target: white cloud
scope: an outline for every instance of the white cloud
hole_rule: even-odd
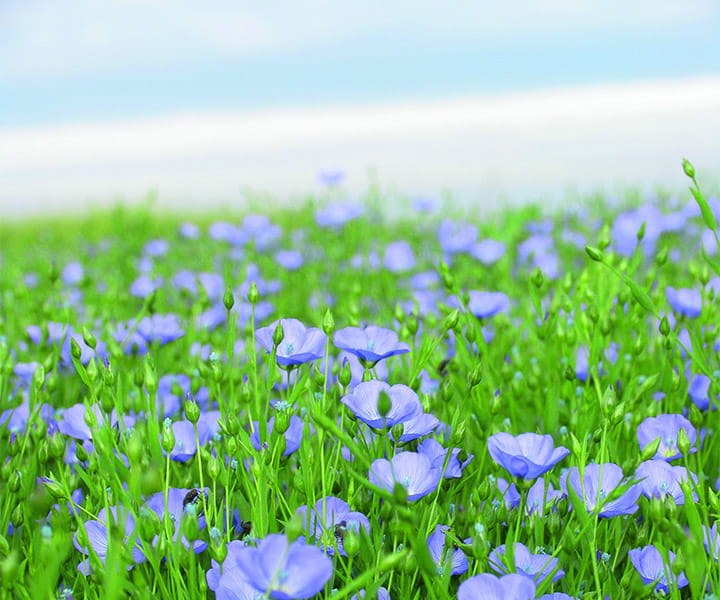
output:
[[[686,182],[679,165],[682,156],[689,156],[701,173],[720,165],[720,147],[713,133],[720,130],[720,78],[592,87],[434,102],[386,104],[367,107],[216,114],[192,114],[117,123],[0,130],[0,164],[4,165],[0,188],[0,214],[58,211],[80,206],[88,198],[110,201],[116,197],[140,198],[151,189],[158,189],[163,206],[218,206],[237,201],[243,185],[288,198],[312,188],[316,171],[326,167],[341,167],[349,172],[349,189],[358,194],[366,189],[365,172],[376,166],[381,182],[398,190],[430,193],[445,188],[493,203],[503,193],[520,200],[539,196],[558,197],[569,184],[588,189],[620,183],[648,186],[659,185],[682,189]]]
[[[402,34],[448,42],[460,38],[488,44],[515,39],[551,40],[558,35],[610,35],[619,29],[642,28],[692,27],[714,21],[720,25],[720,4],[714,0],[605,0],[601,3],[579,0],[507,0],[503,2],[470,0],[439,1],[369,0],[362,2],[314,0],[267,0],[263,2],[174,0],[4,0],[0,5],[0,71],[4,77],[27,78],[133,68],[150,65],[182,64],[258,52],[284,52],[307,46],[366,43],[372,35],[389,36]]]

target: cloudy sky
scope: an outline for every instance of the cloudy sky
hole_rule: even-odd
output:
[[[457,187],[497,192],[518,185],[529,193],[574,184],[632,180],[633,175],[602,159],[612,156],[613,145],[637,152],[639,184],[661,183],[667,160],[681,152],[710,152],[720,124],[717,93],[720,76],[720,3],[715,0],[606,0],[601,3],[577,0],[437,1],[333,2],[314,0],[248,2],[224,0],[3,0],[0,6],[0,160],[9,172],[0,184],[0,208],[44,206],[54,198],[82,200],[136,194],[153,187],[169,194],[188,189],[187,202],[206,188],[220,201],[231,201],[246,187],[285,194],[310,190],[319,168],[342,168],[361,186],[368,168],[375,166],[382,180],[410,193]],[[557,112],[575,114],[574,131],[583,131],[587,142],[607,144],[588,151],[598,170],[580,168],[583,181],[562,177],[518,181],[516,172],[548,171],[541,153],[528,150],[546,142],[554,159],[576,158],[581,140],[565,131]],[[491,158],[496,146],[502,158],[489,174],[469,164],[479,175],[474,179],[456,167],[478,153]],[[718,152],[695,159],[710,170],[720,164]],[[403,163],[382,150],[388,148],[406,155]],[[639,155],[645,151],[654,156],[648,166]],[[667,157],[649,144],[665,144]],[[523,131],[529,132],[531,144],[524,143]],[[425,175],[413,182],[412,171]]]

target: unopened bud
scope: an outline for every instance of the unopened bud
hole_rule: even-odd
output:
[[[687,433],[684,428],[681,428],[678,433],[677,442],[677,446],[682,455],[687,457],[689,455],[691,444],[691,442]]]
[[[223,297],[223,303],[227,311],[230,311],[233,307],[235,303],[234,294],[233,296],[232,289],[228,287],[225,291]]]
[[[163,428],[162,436],[161,441],[161,445],[164,450],[169,453],[174,449],[175,443],[175,438],[174,433],[171,422],[166,418]]]
[[[587,245],[586,244],[585,249],[586,253],[593,261],[600,262],[604,262],[604,256],[602,252],[597,248]]]
[[[276,347],[280,345],[284,338],[284,331],[281,319],[277,324],[272,336],[273,343]]]
[[[324,317],[323,315],[322,329],[325,334],[329,336],[334,332],[335,326],[334,318],[332,312],[328,307],[325,312]]]
[[[200,408],[194,400],[189,399],[185,403],[185,414],[186,418],[190,423],[195,424],[198,422],[200,414]]]
[[[695,175],[695,170],[693,166],[687,158],[683,158],[682,163],[683,170],[686,176],[690,178],[694,179]]]
[[[93,333],[85,326],[82,329],[82,336],[85,343],[89,347],[94,350],[96,349],[97,341]]]
[[[392,408],[392,401],[389,395],[384,390],[380,392],[377,401],[377,410],[379,415],[384,418],[388,415]]]
[[[256,284],[253,280],[250,284],[247,295],[248,300],[251,304],[255,304],[259,301],[260,295]]]

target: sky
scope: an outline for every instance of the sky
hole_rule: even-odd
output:
[[[183,125],[226,118],[237,125],[239,119],[265,122],[267,135],[277,136],[292,116],[312,126],[303,139],[314,144],[312,125],[346,132],[339,149],[318,152],[316,170],[333,166],[357,174],[372,166],[366,136],[344,154],[355,138],[335,122],[329,123],[323,114],[337,112],[339,119],[399,111],[436,111],[455,102],[471,102],[487,117],[487,103],[513,104],[527,113],[516,117],[525,124],[536,112],[532,104],[515,101],[520,97],[571,97],[586,103],[588,89],[605,98],[607,90],[616,90],[627,103],[648,102],[645,89],[670,90],[679,103],[682,89],[692,89],[709,101],[720,71],[720,3],[715,0],[607,0],[600,2],[578,0],[434,1],[333,2],[312,0],[250,2],[223,0],[200,2],[192,0],[5,0],[0,3],[0,157],[11,154],[11,185],[0,182],[0,208],[13,205],[13,198],[31,197],[40,206],[45,190],[29,191],[23,183],[42,173],[62,188],[57,192],[89,197],[137,192],[118,184],[139,144],[133,139],[123,152],[111,152],[102,145],[85,149],[106,160],[82,185],[83,158],[68,166],[69,145],[63,150],[58,139],[91,141],[88,127],[115,138],[134,125],[168,137],[152,157],[145,156],[144,174],[136,179],[137,190],[171,180],[173,162],[179,178],[191,170],[226,165],[223,177],[232,178],[232,164],[243,177],[216,191],[227,199],[244,185],[258,185],[273,191],[272,180],[249,168],[267,154],[267,142],[238,154],[205,153],[201,158],[176,160]],[[33,164],[32,156],[16,157],[6,137],[19,147],[30,147],[38,132],[51,140],[58,153]],[[260,168],[281,175],[297,171],[293,153],[279,141],[277,148],[281,161]],[[439,168],[431,187],[452,186],[451,170]],[[684,95],[672,115],[697,101]],[[412,142],[430,141],[414,125]],[[314,181],[311,174],[292,180],[295,187]],[[703,105],[703,117],[716,123],[712,107]],[[217,130],[210,126],[199,135],[212,138]],[[704,147],[704,139],[688,138],[688,144]],[[719,165],[715,154],[707,162],[708,169]],[[407,188],[410,182],[397,175],[396,183]],[[341,164],[325,164],[335,155]],[[448,162],[462,155],[450,151]],[[418,171],[426,168],[418,155]],[[324,128],[319,137],[333,135]],[[302,169],[314,170],[305,160]],[[668,121],[666,112],[656,118]],[[555,187],[571,182],[557,180]]]

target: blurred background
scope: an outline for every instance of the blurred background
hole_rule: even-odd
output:
[[[482,209],[508,202],[538,201],[549,204],[599,190],[611,196],[630,185],[642,191],[686,189],[680,158],[690,157],[701,176],[717,181],[720,165],[720,3],[715,0],[615,0],[396,1],[334,2],[313,0],[246,2],[235,0],[1,0],[0,5],[0,217],[63,213],[116,202],[139,202],[152,190],[160,207],[185,211],[244,204],[246,198],[270,195],[279,202],[291,202],[339,182],[345,195],[359,198],[373,181],[392,197],[451,197],[460,204]]]

